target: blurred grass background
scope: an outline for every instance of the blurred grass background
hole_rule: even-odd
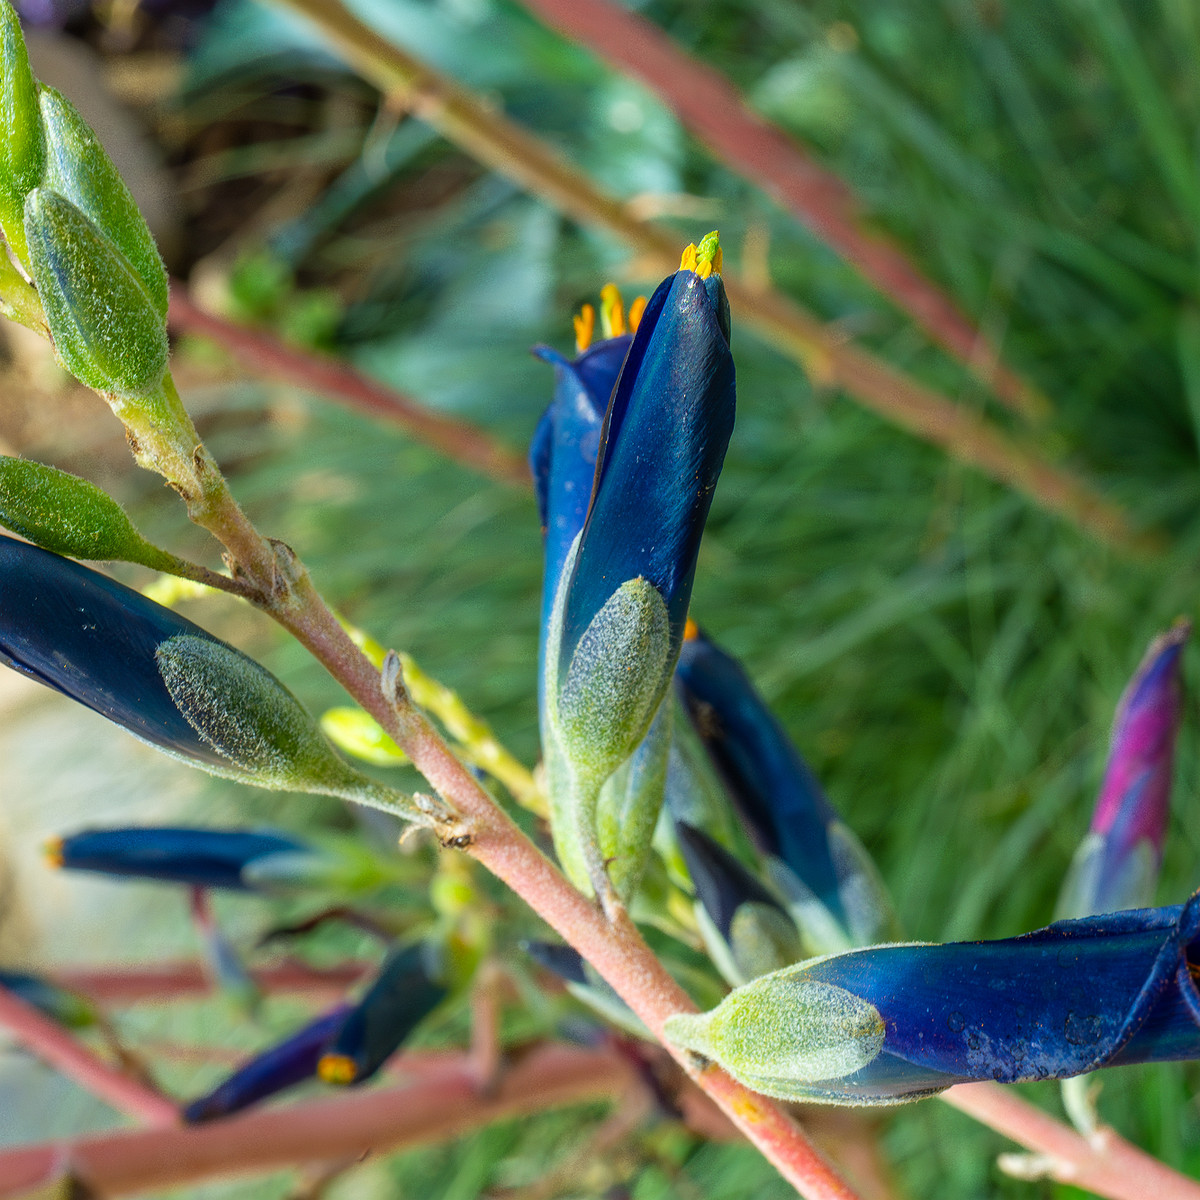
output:
[[[738,83],[753,106],[798,136],[857,192],[869,221],[902,244],[1053,402],[1037,441],[1165,535],[1161,554],[1124,557],[807,379],[789,360],[734,327],[740,415],[698,569],[693,614],[745,662],[879,865],[914,938],[1005,937],[1045,923],[1098,788],[1114,705],[1150,638],[1179,614],[1196,615],[1200,428],[1200,9],[1190,0],[900,0],[885,6],[853,0],[727,0],[711,6],[653,0],[639,11]],[[252,2],[72,5],[45,2],[24,12],[41,26],[33,54],[82,53],[107,103],[136,116],[139,155],[165,202],[160,226],[172,268],[200,296],[303,345],[332,351],[427,403],[523,445],[550,393],[550,373],[527,353],[540,340],[569,349],[571,313],[612,276],[631,294],[653,286],[614,244],[561,218],[379,100],[296,21]],[[258,525],[298,548],[331,601],[386,644],[405,649],[464,697],[528,763],[536,758],[535,668],[540,550],[532,496],[491,482],[325,400],[239,377],[210,348],[183,346],[181,379],[206,437]],[[682,244],[717,226],[730,262],[767,265],[776,284],[899,367],[976,409],[988,405],[982,387],[787,214],[707,155],[653,98],[502,0],[355,0],[358,15],[549,139],[604,187],[669,214]],[[84,473],[122,494],[149,535],[184,552],[209,553],[153,479],[126,467],[116,424],[69,390],[9,331],[2,438],[12,449]],[[552,1115],[353,1172],[330,1195],[472,1197],[531,1179],[585,1118]],[[879,1130],[901,1197],[1070,1197],[1069,1187],[1011,1181],[993,1166],[1003,1141],[931,1101],[887,1114]],[[748,1150],[704,1146],[657,1126],[611,1160],[610,1178],[581,1170],[575,1195],[770,1197],[789,1193]],[[1199,1068],[1170,1064],[1107,1073],[1100,1108],[1121,1133],[1192,1174],[1200,1174]],[[1174,816],[1158,899],[1178,903],[1198,882],[1196,703],[1191,700],[1179,747]],[[315,710],[341,699],[315,663],[261,624],[217,600],[189,612],[252,648]],[[193,1193],[245,1197],[287,1194],[286,1179]],[[298,810],[245,793],[239,810],[288,822]],[[61,732],[44,749],[48,777],[65,751]],[[1029,1094],[1057,1110],[1057,1090],[1044,1084]],[[1192,655],[1184,674],[1200,690]]]

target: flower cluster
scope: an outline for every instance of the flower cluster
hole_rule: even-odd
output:
[[[1025,936],[995,942],[935,945],[895,942],[897,924],[877,870],[739,664],[687,619],[697,548],[730,432],[733,410],[733,375],[716,237],[711,234],[655,293],[632,336],[621,328],[595,346],[582,339],[574,362],[542,350],[558,371],[555,396],[530,453],[546,540],[540,683],[543,741],[556,847],[570,877],[608,902],[611,889],[627,902],[658,868],[646,865],[652,840],[668,876],[695,894],[694,921],[713,962],[734,990],[707,1014],[678,1014],[666,1023],[672,1042],[719,1063],[742,1083],[775,1097],[855,1104],[895,1103],[967,1081],[1067,1078],[1107,1065],[1200,1056],[1200,895],[1174,907],[1147,910],[1165,832],[1174,739],[1182,704],[1178,665],[1189,628],[1183,622],[1155,641],[1119,706],[1110,760],[1096,813],[1064,891],[1064,921]],[[584,1001],[630,1030],[638,1022],[573,951],[538,943],[529,951]],[[590,331],[587,309],[576,326]]]

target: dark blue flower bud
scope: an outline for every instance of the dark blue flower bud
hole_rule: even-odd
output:
[[[577,492],[584,481],[598,386],[577,375],[563,404],[561,469],[557,443],[544,428],[535,448],[535,467],[549,472],[543,494],[547,525],[547,582],[542,673],[543,736],[556,846],[575,883],[607,897],[613,891],[602,863],[617,856],[625,866],[619,892],[628,896],[640,876],[662,794],[661,784],[640,791],[624,845],[605,847],[596,819],[604,783],[635,751],[660,712],[682,635],[701,535],[732,428],[734,412],[734,376],[729,344],[728,308],[719,274],[721,253],[714,234],[686,253],[682,269],[661,284],[642,314],[606,410],[589,502],[581,527]],[[651,775],[665,778],[665,736]],[[597,375],[607,382],[613,363],[596,359]],[[621,797],[609,812],[633,812]]]
[[[295,837],[270,831],[232,830],[174,827],[134,827],[86,830],[50,841],[46,853],[53,865],[66,869],[203,887],[248,891],[256,888],[247,872],[255,866],[278,855],[315,855],[320,852]]]
[[[393,952],[385,961],[378,975],[358,1004],[354,1006],[318,1064],[319,1077],[326,1082],[340,1084],[359,1084],[371,1078],[445,997],[448,993],[429,966],[429,948],[418,943]]]
[[[24,972],[0,970],[0,986],[13,994],[46,1016],[69,1028],[86,1028],[96,1023],[97,1011],[89,1000],[42,977]]]
[[[246,1062],[208,1094],[193,1101],[182,1112],[184,1123],[194,1124],[232,1115],[315,1077],[319,1061],[349,1013],[350,1006],[341,1004],[311,1022],[296,1033]]]
[[[1112,1065],[1200,1058],[1200,999],[1195,978],[1200,969],[1200,896],[1198,892],[1184,906],[1130,911],[1058,923],[1024,936],[991,942],[885,945],[811,960],[758,979],[732,993],[710,1013],[674,1015],[665,1025],[672,1042],[714,1059],[750,1088],[781,1098],[852,1104],[887,1104],[931,1094],[961,1082],[992,1079],[1002,1082],[1070,1077]]]
[[[7,537],[0,537],[0,661],[117,722],[141,739],[213,773],[271,788],[307,791],[338,796],[422,820],[411,799],[370,779],[341,760],[307,712],[278,680],[257,663],[179,615],[107,577],[57,555]]]
[[[892,921],[889,903],[866,852],[831,807],[819,783],[738,662],[691,625],[674,674],[678,693],[746,825],[762,852],[781,862],[789,870],[773,872],[814,952],[824,952],[876,941]]]
[[[803,957],[799,936],[793,921],[773,894],[731,853],[697,828],[678,821],[674,829],[699,902],[697,917],[712,958],[727,980],[736,986],[786,966]]]

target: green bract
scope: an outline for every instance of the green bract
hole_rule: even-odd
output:
[[[95,134],[70,101],[52,88],[43,87],[39,97],[46,147],[44,184],[67,199],[86,215],[129,262],[162,319],[166,317],[169,280],[152,236],[133,198]]]
[[[0,0],[0,113],[4,114],[0,128],[0,227],[11,250],[22,263],[29,263],[23,220],[25,197],[41,180],[45,159],[45,145],[39,109],[36,83],[31,70],[17,14],[7,0]]]
[[[162,642],[155,651],[158,669],[175,706],[201,739],[237,770],[263,786],[311,791],[361,800],[370,790],[368,779],[339,759],[307,712],[284,686],[260,665],[222,642],[181,633]]]
[[[607,778],[632,752],[649,727],[662,696],[664,681],[670,675],[670,631],[667,610],[660,593],[643,577],[624,582],[602,606],[580,638],[566,672],[559,698],[560,739],[573,764],[600,782]]]
[[[59,554],[78,559],[137,562],[155,569],[167,569],[174,559],[145,540],[116,501],[87,480],[33,461],[0,456],[0,524],[34,543]]]
[[[53,190],[34,188],[25,201],[25,229],[28,240],[31,272],[44,308],[60,363],[82,383],[100,392],[123,397],[145,395],[159,386],[167,367],[168,351],[165,320],[127,258],[78,207]]]
[[[732,1076],[760,1093],[791,1100],[812,1094],[812,1083],[847,1076],[874,1060],[884,1044],[885,1026],[877,1007],[839,986],[793,977],[789,971],[761,978],[733,992],[711,1012],[700,1014],[676,1014],[668,1019],[664,1029],[669,1041],[719,1062]]]

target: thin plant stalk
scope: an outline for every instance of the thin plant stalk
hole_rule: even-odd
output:
[[[795,138],[750,109],[736,87],[723,74],[687,53],[650,21],[611,0],[521,0],[524,6],[565,36],[581,44],[652,90],[721,162],[767,193],[851,264],[938,343],[973,371],[1005,405],[1030,418],[1044,414],[1046,402],[1029,383],[1003,364],[985,336],[946,293],[925,276],[897,244],[864,226],[855,196],[843,180],[819,164]]]
[[[251,329],[202,310],[191,301],[177,282],[170,293],[169,324],[176,332],[202,336],[222,346],[238,363],[257,374],[273,377],[324,396],[334,397],[341,403],[373,417],[385,419],[454,460],[509,485],[527,489],[531,486],[525,458],[466,422],[438,414],[409,397],[372,380],[346,364],[292,347],[265,331]]]
[[[113,1107],[140,1122],[155,1126],[174,1125],[178,1120],[178,1109],[174,1103],[145,1083],[124,1073],[101,1058],[81,1042],[69,1031],[0,985],[0,1024],[31,1053]]]
[[[445,1055],[440,1067],[408,1085],[358,1092],[284,1107],[253,1111],[239,1117],[190,1128],[120,1132],[79,1139],[66,1148],[56,1142],[0,1153],[0,1198],[19,1197],[68,1173],[84,1183],[89,1193],[108,1197],[161,1192],[213,1180],[230,1179],[288,1169],[302,1163],[333,1162],[374,1152],[384,1153],[448,1140],[497,1121],[606,1098],[618,1102],[642,1089],[633,1068],[612,1053],[549,1044],[535,1050],[511,1067],[492,1094],[480,1094],[468,1055]]]
[[[1093,1141],[1029,1103],[1013,1090],[990,1082],[957,1085],[941,1095],[941,1100],[1034,1152],[1041,1175],[1113,1200],[1200,1200],[1200,1183],[1185,1177],[1123,1139],[1113,1129],[1101,1128]]]
[[[996,425],[890,367],[775,289],[752,286],[728,269],[723,275],[730,304],[740,321],[802,366],[818,387],[840,387],[865,407],[1029,497],[1036,503],[1108,544],[1145,551],[1151,544],[1134,533],[1124,512],[1085,482],[1045,458],[1036,447],[1009,436]],[[440,73],[371,30],[336,0],[272,0],[275,4],[304,16],[317,26],[324,41],[390,100],[433,127],[468,154],[581,223],[607,232],[637,255],[638,271],[662,276],[678,266],[678,235],[637,217],[626,204],[603,191],[544,142]]]
[[[213,993],[214,985],[203,964],[196,961],[160,962],[150,966],[108,967],[55,967],[53,980],[64,988],[80,993],[105,1008],[203,998]],[[300,994],[322,1000],[341,996],[347,988],[367,977],[374,968],[371,963],[352,961],[326,968],[317,968],[295,961],[250,970],[250,975],[263,994]]]

